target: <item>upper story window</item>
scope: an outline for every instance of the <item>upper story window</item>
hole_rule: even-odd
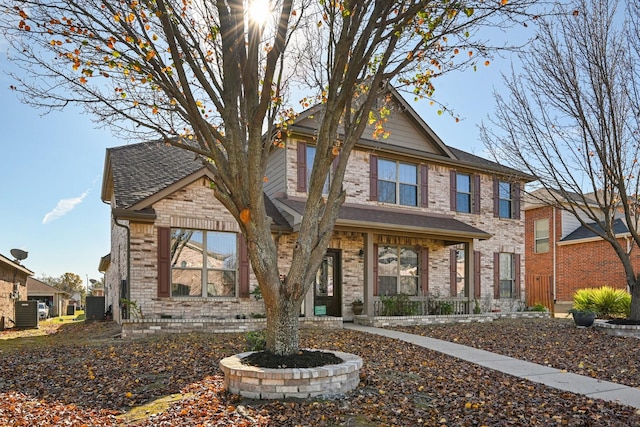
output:
[[[379,158],[375,155],[370,155],[370,199],[378,202],[408,206],[415,206],[428,207],[428,169],[427,165],[420,165],[412,163]]]
[[[534,226],[534,235],[535,247],[534,249],[535,253],[545,253],[549,251],[549,220],[545,218],[545,219],[536,220]]]
[[[398,204],[408,206],[417,206],[418,200],[418,169],[417,165],[381,159],[378,159],[378,201],[386,203]]]
[[[452,169],[450,177],[450,208],[456,212],[467,213],[480,213],[480,176],[468,173],[463,173]]]
[[[297,191],[302,192],[307,192],[309,187],[313,165],[316,153],[316,147],[302,142],[297,142]],[[328,194],[329,191],[330,179],[332,171],[330,171],[324,184],[323,189],[323,194]]]
[[[306,147],[306,188],[308,189],[309,187],[313,165],[316,153],[316,147],[308,145]],[[329,184],[330,176],[327,176],[323,188],[323,194],[328,194],[329,190]],[[330,171],[329,175],[332,173]]]
[[[499,217],[504,218],[512,218],[512,195],[511,184],[503,181],[499,181],[498,184],[499,211]]]
[[[472,203],[472,196],[471,175],[459,173],[456,178],[456,206],[458,212],[462,212],[471,213]]]
[[[518,183],[512,183],[496,179],[494,181],[494,217],[505,218],[520,219],[520,187]]]
[[[183,229],[171,229],[171,281],[170,296],[175,297],[235,297],[237,293],[238,262],[236,233]]]

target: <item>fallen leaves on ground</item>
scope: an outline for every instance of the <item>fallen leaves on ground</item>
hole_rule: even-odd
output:
[[[594,328],[577,328],[571,319],[520,319],[516,321],[504,319],[491,322],[466,324],[462,327],[457,325],[449,324],[394,328],[406,332],[454,342],[465,345],[578,374],[640,388],[640,360],[637,356],[640,352],[640,340],[632,337],[613,336]]]
[[[360,355],[364,361],[360,385],[346,396],[327,399],[272,401],[247,400],[223,391],[223,378],[217,362],[221,359],[244,350],[244,334],[191,334],[158,336],[132,341],[110,338],[112,332],[104,323],[96,322],[62,328],[46,342],[7,345],[12,340],[0,341],[0,426],[112,426],[121,425],[154,426],[505,426],[523,425],[614,426],[640,425],[640,415],[632,408],[557,390],[516,378],[403,342],[349,330],[327,331],[301,331],[302,347],[343,351]],[[532,323],[515,320],[490,324],[484,333],[471,324],[415,329],[415,333],[441,334],[462,344],[469,328],[470,338],[506,348],[523,357],[535,351],[546,357],[577,365],[579,359],[597,375],[607,369],[598,367],[598,360],[605,361],[616,340],[593,333],[588,346],[581,336],[586,332],[569,327],[561,320],[542,321],[538,319]],[[144,417],[126,418],[125,414],[146,404]],[[639,349],[635,347],[618,365],[623,367]],[[561,350],[566,347],[577,350],[583,344],[578,355]],[[151,403],[168,396],[174,397],[156,406]],[[588,352],[599,353],[593,360],[583,357]]]

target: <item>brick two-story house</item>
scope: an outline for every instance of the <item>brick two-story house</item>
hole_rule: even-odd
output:
[[[526,280],[527,286],[532,288],[540,286],[543,292],[549,292],[559,312],[570,308],[576,290],[584,288],[595,288],[606,286],[626,290],[626,278],[621,262],[610,244],[582,225],[571,212],[555,206],[552,199],[546,195],[546,190],[541,189],[534,192],[531,197],[527,197],[524,204],[525,216],[525,238]],[[632,244],[628,230],[622,218],[614,220],[614,229],[617,237],[624,246]],[[632,263],[640,270],[640,253],[633,251]],[[575,197],[565,203],[584,204],[582,198]],[[594,201],[593,208],[597,212],[597,206]]]
[[[347,193],[324,262],[301,310],[305,317],[326,316],[352,320],[351,301],[359,298],[365,301],[365,315],[374,316],[381,296],[403,293],[417,299],[430,295],[465,301],[481,300],[486,308],[512,309],[523,297],[524,220],[521,216],[520,190],[530,176],[444,144],[397,92],[392,90],[394,106],[384,129],[391,134],[386,140],[373,139],[370,129],[351,153],[343,186]],[[254,297],[257,284],[247,260],[245,243],[235,220],[214,197],[210,185],[212,177],[192,153],[157,142],[147,142],[107,149],[101,198],[112,206],[112,245],[105,277],[107,305],[112,305],[116,321],[126,317],[119,302],[122,297],[134,303],[146,318],[229,319],[264,312],[262,302]],[[264,190],[267,209],[273,221],[273,234],[278,243],[280,270],[285,275],[305,202],[309,174],[314,154],[314,108],[299,115],[283,148],[276,150],[270,158]]]

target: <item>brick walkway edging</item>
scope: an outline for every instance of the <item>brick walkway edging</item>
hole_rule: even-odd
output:
[[[329,365],[312,368],[293,368],[275,369],[244,365],[240,362],[242,358],[253,352],[242,353],[222,359],[219,364],[224,374],[225,388],[230,392],[247,398],[262,399],[307,398],[317,396],[334,396],[343,394],[356,388],[359,383],[359,373],[363,363],[362,358],[353,354],[336,351],[330,351],[344,361],[340,364]]]

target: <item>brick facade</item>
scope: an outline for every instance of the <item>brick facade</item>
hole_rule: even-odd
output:
[[[15,301],[27,301],[27,284],[26,286],[27,277],[33,274],[28,270],[21,266],[0,255],[0,329],[13,327],[13,323],[15,320],[15,312],[14,307]],[[13,292],[17,289],[17,294]]]
[[[549,276],[555,291],[554,300],[558,303],[571,303],[575,292],[579,289],[606,286],[621,289],[626,289],[626,279],[621,262],[610,244],[599,238],[586,239],[574,241],[562,242],[563,220],[566,221],[568,213],[549,206],[544,206],[525,210],[525,231],[526,240],[525,253],[526,263],[525,267],[527,275]],[[549,252],[535,253],[535,221],[547,218],[549,222]],[[640,269],[640,254],[637,250],[632,257],[636,269]],[[620,240],[625,247],[624,238]]]
[[[356,226],[337,224],[329,248],[338,254],[341,268],[340,287],[340,311],[344,320],[354,319],[351,304],[356,298],[368,301],[368,312],[373,306],[373,277],[378,255],[371,250],[376,245],[409,247],[428,255],[428,267],[420,271],[420,278],[428,277],[428,296],[453,297],[468,300],[479,299],[485,311],[499,308],[506,312],[519,309],[526,293],[523,267],[525,259],[524,215],[519,212],[510,219],[498,218],[495,214],[495,179],[521,179],[513,182],[522,188],[527,178],[512,170],[505,171],[498,165],[467,154],[458,160],[441,141],[433,140],[428,132],[397,114],[395,128],[414,126],[415,135],[424,135],[425,141],[402,139],[402,131],[397,141],[388,142],[385,152],[364,145],[356,147],[350,156],[343,185],[347,194],[345,204],[374,211],[381,208],[402,214],[420,215],[424,218],[445,218],[467,230],[473,228],[473,233],[452,228],[430,228],[429,224],[412,229],[393,230],[393,226],[376,226],[376,220]],[[135,214],[112,222],[111,263],[105,275],[107,304],[113,306],[114,320],[123,321],[120,303],[123,280],[128,287],[128,299],[135,302],[145,319],[230,319],[264,313],[263,301],[244,297],[159,297],[158,248],[158,229],[179,228],[239,233],[239,227],[230,213],[214,198],[207,175],[192,173],[193,179],[160,191],[161,196],[145,194],[144,209],[153,210],[153,219],[136,221]],[[372,153],[380,159],[389,159],[415,165],[419,174],[418,206],[411,207],[380,202],[371,198]],[[281,151],[274,152],[267,174],[266,194],[274,200],[281,195],[302,200],[307,196],[297,181],[299,169],[297,162],[306,157],[297,152],[302,143],[313,143],[302,135],[294,134]],[[462,213],[452,210],[451,170],[477,176],[479,208],[475,213]],[[495,256],[499,253],[514,254],[514,261],[521,260],[514,270],[518,273],[519,293],[507,298],[496,298]],[[281,273],[286,275],[297,236],[294,231],[288,231],[278,236],[278,263]],[[458,242],[468,249],[466,256],[468,269],[472,264],[471,259],[476,260],[480,272],[471,271],[466,279],[466,292],[462,292],[457,277],[461,270],[452,254],[456,247],[451,242]],[[314,316],[314,292],[311,288],[302,307],[304,316]],[[280,210],[295,231],[294,214],[280,205]],[[103,200],[110,200],[112,207],[120,209],[113,194],[103,194]],[[258,285],[251,271],[249,287],[252,291]],[[473,283],[478,278],[480,283],[480,295],[476,297]],[[423,198],[426,184],[427,203]],[[424,151],[410,151],[423,146]],[[479,240],[478,236],[487,236],[487,240]]]

